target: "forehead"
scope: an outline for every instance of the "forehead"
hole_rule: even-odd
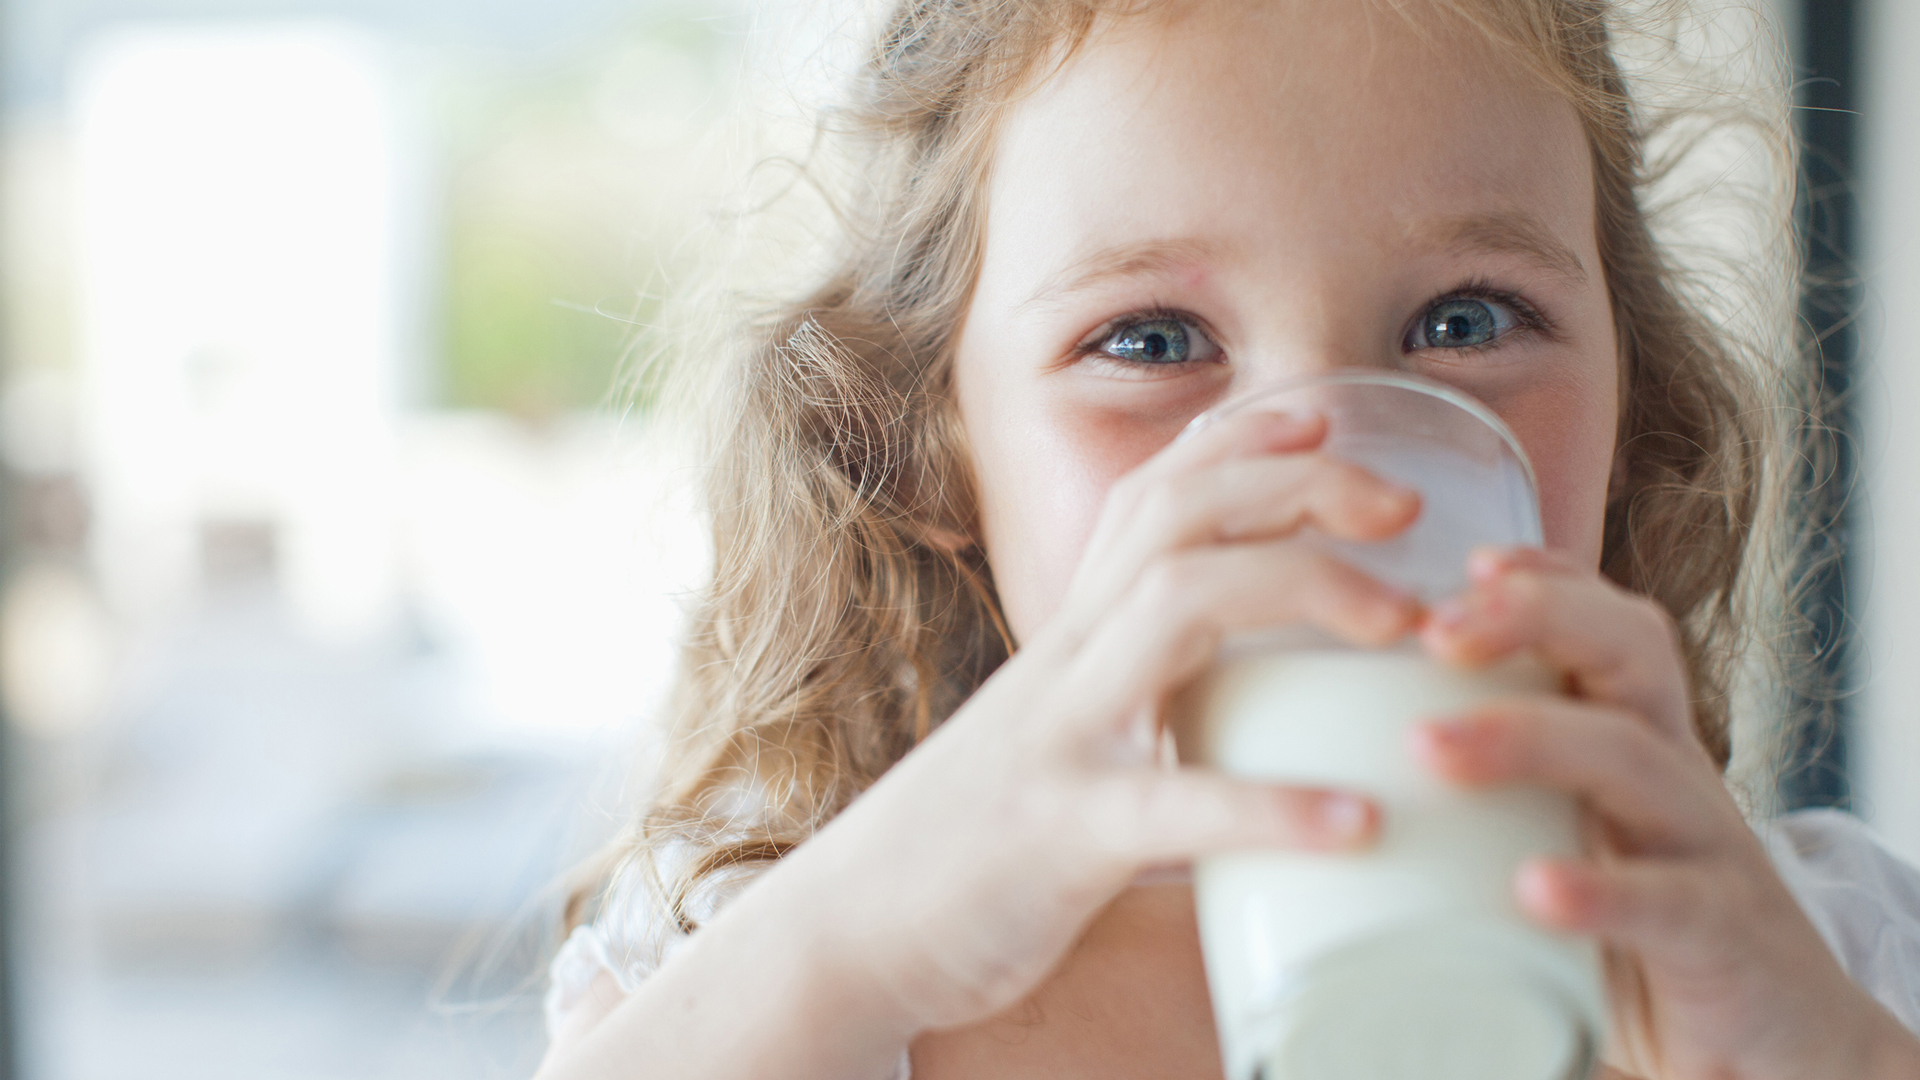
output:
[[[1400,251],[1458,233],[1457,222],[1518,220],[1587,254],[1592,244],[1592,190],[1587,146],[1576,112],[1510,50],[1456,19],[1400,12],[1360,0],[1202,0],[1104,25],[1063,66],[1009,112],[997,142],[989,198],[990,260],[994,236],[1048,236],[1058,263],[1133,240],[1179,239],[1213,250],[1330,245]]]

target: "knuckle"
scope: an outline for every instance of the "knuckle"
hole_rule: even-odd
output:
[[[1368,497],[1383,486],[1381,479],[1363,467],[1346,462],[1322,457],[1310,480],[1311,496],[1323,511],[1347,515],[1366,505]]]
[[[1628,640],[1631,644],[1621,652],[1619,660],[1622,675],[1637,683],[1652,683],[1660,680],[1671,661],[1682,654],[1682,636],[1677,622],[1665,607],[1650,597],[1635,597],[1632,612],[1633,625]]]
[[[1360,465],[1324,454],[1316,454],[1314,463],[1316,467],[1315,474],[1319,481],[1342,491],[1378,486],[1382,482],[1373,472]]]
[[[1639,632],[1664,645],[1677,645],[1679,638],[1678,624],[1669,611],[1657,601],[1648,596],[1635,596],[1633,602],[1634,614]]]
[[[1077,800],[1077,823],[1096,849],[1111,853],[1131,848],[1141,819],[1138,793],[1118,777],[1109,776],[1092,781],[1085,786]]]
[[[1112,523],[1135,516],[1154,479],[1151,474],[1143,470],[1137,470],[1122,476],[1110,485],[1102,505],[1102,516]]]
[[[1345,591],[1336,579],[1342,568],[1337,561],[1315,550],[1285,546],[1274,549],[1266,557],[1273,582],[1285,588],[1291,607],[1298,613],[1311,615],[1338,608],[1338,599]]]
[[[1622,711],[1610,713],[1613,737],[1623,768],[1638,776],[1659,775],[1668,771],[1670,755],[1667,746],[1653,734],[1644,721],[1636,715]]]
[[[1520,762],[1531,762],[1539,759],[1545,739],[1547,722],[1536,706],[1522,702],[1506,702],[1490,708],[1482,714],[1481,722],[1492,735],[1502,743],[1509,754]]]
[[[1165,555],[1152,560],[1142,572],[1138,586],[1140,600],[1150,613],[1165,618],[1190,619],[1198,605],[1205,579],[1202,567],[1194,557],[1181,555]]]
[[[1161,550],[1174,548],[1204,536],[1197,528],[1209,515],[1210,505],[1206,486],[1191,478],[1158,477],[1143,483],[1128,499],[1115,525],[1146,539],[1151,548]]]
[[[1661,918],[1676,929],[1694,929],[1714,936],[1719,932],[1734,906],[1722,902],[1725,898],[1716,894],[1698,872],[1677,872],[1670,877],[1663,892]]]
[[[1164,609],[1179,595],[1183,572],[1176,564],[1177,560],[1165,555],[1151,560],[1142,568],[1134,587],[1134,602],[1150,612]]]
[[[1174,773],[1164,773],[1147,785],[1143,795],[1144,828],[1162,831],[1170,836],[1184,837],[1189,843],[1204,842],[1229,833],[1234,829],[1237,816],[1233,799],[1219,786],[1182,783]]]
[[[1301,615],[1318,620],[1331,620],[1338,624],[1348,622],[1354,585],[1343,577],[1347,569],[1335,560],[1310,551],[1296,555],[1289,563],[1290,575],[1298,584],[1293,593],[1295,609]]]
[[[1117,812],[1124,808],[1116,804],[1113,794],[1105,790],[1100,783],[1084,784],[1069,783],[1058,777],[1036,780],[1023,786],[1018,795],[1018,819],[1030,835],[1036,837],[1060,835],[1063,829],[1078,824],[1085,826],[1103,826],[1112,833],[1124,829],[1126,819]]]
[[[1543,611],[1552,601],[1554,584],[1547,575],[1531,569],[1521,569],[1509,573],[1505,579],[1504,589],[1507,601],[1517,611],[1527,614],[1533,614]]]
[[[1532,776],[1550,771],[1553,759],[1548,721],[1532,703],[1521,701],[1495,702],[1472,715],[1473,721],[1493,756],[1493,767],[1500,773],[1519,776]]]
[[[1121,476],[1109,486],[1107,500],[1109,504],[1120,504],[1130,502],[1138,498],[1144,488],[1152,479],[1151,471],[1144,469],[1137,469]]]
[[[1079,828],[1094,849],[1107,859],[1130,861],[1151,850],[1200,846],[1232,829],[1237,818],[1230,800],[1220,792],[1179,782],[1177,774],[1129,772],[1104,776],[1086,783],[1078,803]]]
[[[1343,560],[1317,549],[1289,547],[1279,554],[1285,572],[1300,582],[1301,595],[1309,603],[1341,611],[1359,595],[1368,591],[1371,580],[1362,572]]]
[[[1177,519],[1183,510],[1184,494],[1181,486],[1175,485],[1171,478],[1156,478],[1142,488],[1136,499],[1135,512],[1142,520],[1162,522]]]

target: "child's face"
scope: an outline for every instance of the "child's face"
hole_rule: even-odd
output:
[[[1618,412],[1619,364],[1609,299],[1597,252],[1588,148],[1572,105],[1534,83],[1484,40],[1448,28],[1420,34],[1397,17],[1355,0],[1291,0],[1271,3],[1196,2],[1175,18],[1132,18],[1096,36],[1067,68],[1014,108],[997,142],[979,281],[959,337],[954,380],[978,475],[985,546],[1015,635],[1028,637],[1056,610],[1110,483],[1165,446],[1199,412],[1250,389],[1327,368],[1362,365],[1412,370],[1458,386],[1492,406],[1518,434],[1538,472],[1547,542],[1597,564]]]

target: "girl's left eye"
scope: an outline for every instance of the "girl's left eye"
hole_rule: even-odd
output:
[[[1499,301],[1457,297],[1433,303],[1410,330],[1406,344],[1407,350],[1472,348],[1490,344],[1525,323],[1508,305]]]

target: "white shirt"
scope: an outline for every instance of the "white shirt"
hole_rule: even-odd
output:
[[[1781,816],[1757,828],[1778,872],[1849,976],[1871,993],[1910,1030],[1920,1032],[1920,871],[1887,851],[1857,817],[1833,810],[1808,810]],[[638,904],[615,904],[595,923],[577,928],[554,957],[545,1005],[549,1032],[554,1032],[601,972],[609,973],[624,992],[631,993],[645,977],[687,940],[686,936],[642,915]],[[908,1063],[903,1055],[895,1080],[909,1080]]]

